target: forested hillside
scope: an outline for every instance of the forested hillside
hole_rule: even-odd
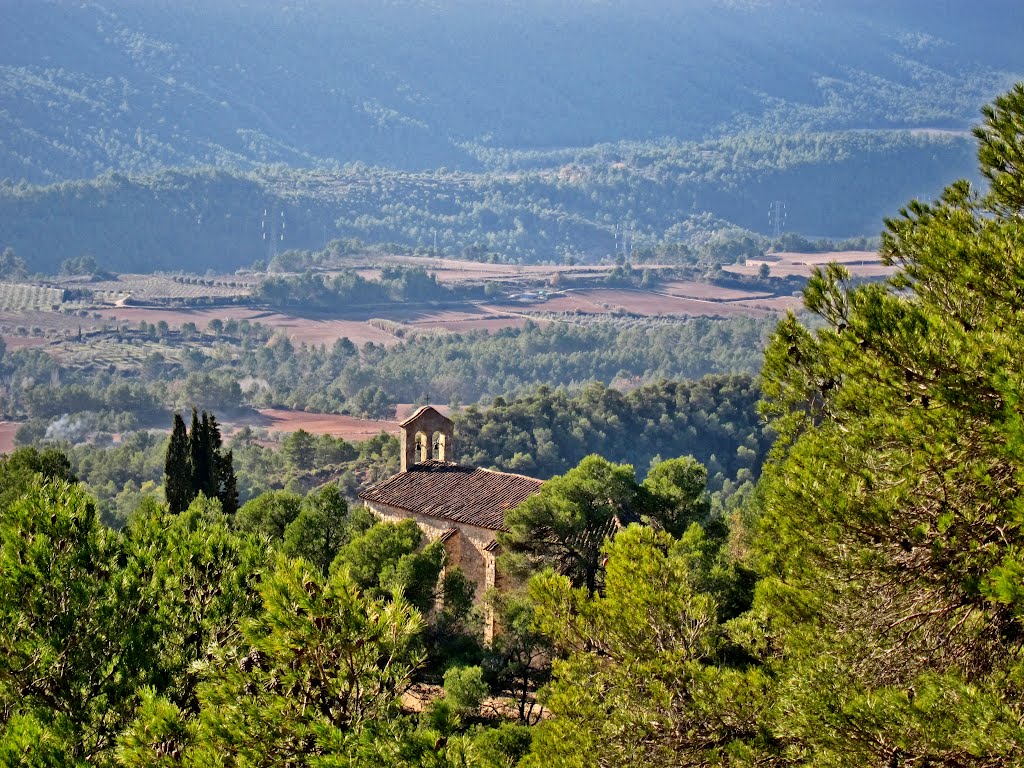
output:
[[[507,6],[498,2],[380,3],[158,3],[13,0],[5,6],[0,41],[0,198],[0,246],[10,246],[36,271],[88,253],[109,269],[240,267],[286,248],[315,248],[336,237],[526,260],[606,257],[629,240],[642,248],[664,241],[693,247],[732,227],[767,233],[777,226],[807,235],[875,236],[879,218],[904,199],[936,195],[943,177],[973,174],[966,137],[980,104],[1024,75],[1024,61],[1003,17],[1013,17],[1013,3],[995,0],[975,14],[951,4],[848,4],[835,1],[597,3],[574,0]],[[785,205],[785,222],[767,215],[775,202]]]
[[[209,2],[143,3],[113,0],[84,4],[63,0],[14,0],[5,5],[0,58],[0,124],[5,140],[0,157],[0,176],[38,181],[94,176],[110,167],[121,172],[206,164],[246,169],[269,161],[297,165],[356,161],[407,169],[474,166],[473,147],[546,148],[665,137],[689,139],[753,130],[772,133],[879,128],[965,129],[981,103],[1024,71],[1012,29],[1013,2],[993,0],[977,11],[931,3],[753,2],[525,2],[513,8],[498,2],[308,2],[290,4]]]
[[[40,768],[1024,768],[1024,67],[1019,0],[988,0],[975,9],[957,0],[292,0],[0,0],[0,433],[19,447],[0,456],[0,767]],[[357,502],[359,491],[399,471],[396,420],[421,403],[447,404],[455,424],[447,459],[544,479],[490,528],[463,574],[466,529],[433,530],[416,519],[386,522]],[[488,563],[486,585],[469,578],[481,559]]]
[[[774,200],[785,201],[786,230],[832,236],[876,236],[878,219],[905,198],[935,194],[951,167],[970,173],[970,141],[959,135],[873,132],[748,136],[693,143],[660,142],[620,143],[579,150],[479,152],[490,170],[471,173],[442,170],[424,174],[363,167],[334,170],[267,168],[247,174],[207,168],[132,176],[108,173],[94,179],[37,186],[24,183],[0,183],[0,245],[12,247],[33,271],[54,272],[64,260],[90,254],[106,269],[121,271],[236,269],[290,248],[320,248],[333,238],[352,238],[410,248],[477,257],[496,253],[503,259],[530,261],[602,258],[622,252],[625,236],[637,258],[652,250],[675,251],[675,261],[734,262],[740,254],[757,255],[769,244],[738,228],[770,233],[769,209]]]
[[[624,394],[595,383],[575,393],[541,388],[524,397],[511,400],[499,397],[486,409],[471,407],[455,416],[459,437],[457,452],[460,460],[471,465],[488,466],[546,479],[567,472],[590,454],[598,454],[612,461],[633,465],[641,475],[663,458],[690,455],[707,467],[709,485],[713,491],[757,478],[773,435],[764,429],[755,409],[761,393],[751,376],[707,376],[695,381],[657,381]]]
[[[270,406],[380,418],[394,417],[396,403],[423,402],[476,403],[482,399],[523,394],[539,386],[577,388],[591,382],[628,387],[668,378],[697,378],[707,374],[755,373],[771,323],[765,320],[696,318],[676,323],[646,323],[625,317],[587,325],[558,322],[496,332],[422,337],[388,347],[368,343],[359,348],[346,338],[330,346],[294,346],[285,336],[231,322],[222,325],[226,335],[203,351],[194,347],[175,360],[160,352],[156,328],[129,341],[154,342],[153,348],[122,369],[91,365],[64,365],[40,349],[24,349],[7,354],[0,363],[0,412],[8,419],[27,420],[20,430],[24,442],[92,433],[102,434],[164,424],[167,411],[194,405],[219,412]],[[547,467],[553,474],[563,465]]]

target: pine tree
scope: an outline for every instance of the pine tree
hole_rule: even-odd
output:
[[[364,764],[346,759],[359,735],[394,719],[400,696],[423,661],[420,639],[424,623],[419,613],[402,597],[380,600],[362,594],[344,567],[325,577],[311,564],[281,556],[259,584],[265,608],[254,620],[240,624],[244,657],[233,648],[217,647],[205,667],[197,698],[203,715],[196,731],[204,750],[219,761],[234,765],[312,765],[311,755],[321,755],[320,765]]]
[[[175,413],[174,417],[172,431],[166,455],[164,480],[165,496],[171,513],[177,514],[185,510],[194,496],[192,492],[192,476],[189,453],[189,440],[184,422],[180,414]]]
[[[784,735],[803,742],[815,765],[1020,765],[1024,703],[1020,637],[1024,636],[1024,516],[1024,420],[1021,409],[1024,376],[1020,352],[1024,329],[1024,232],[1020,225],[1024,190],[1024,85],[984,110],[979,159],[990,188],[978,191],[967,181],[955,182],[932,204],[914,201],[886,225],[881,250],[883,261],[900,269],[887,284],[852,285],[849,273],[835,263],[812,277],[805,292],[806,306],[822,320],[809,328],[792,315],[782,322],[768,346],[763,373],[764,411],[779,437],[762,479],[763,504],[756,543],[771,574],[758,585],[755,611],[770,611],[771,640],[785,660],[779,686]]]

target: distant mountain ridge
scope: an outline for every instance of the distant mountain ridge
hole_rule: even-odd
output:
[[[108,169],[134,173],[207,164],[242,171],[271,163],[308,167],[359,162],[407,170],[447,167],[479,170],[486,151],[547,149],[662,137],[685,140],[750,132],[786,133],[864,129],[967,129],[980,105],[1024,75],[1016,4],[995,0],[972,12],[955,2],[849,3],[806,0],[783,2],[599,2],[584,0],[533,2],[393,0],[389,2],[305,0],[284,5],[268,2],[6,0],[0,27],[0,176],[38,183],[95,176]]]

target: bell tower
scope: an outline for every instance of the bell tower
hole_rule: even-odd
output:
[[[423,406],[399,425],[401,429],[400,440],[401,472],[409,471],[415,464],[429,460],[446,461],[454,461],[454,423],[431,406]]]

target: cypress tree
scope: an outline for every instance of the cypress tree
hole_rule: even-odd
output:
[[[208,498],[215,498],[218,494],[216,460],[216,450],[214,444],[214,433],[219,444],[220,439],[219,430],[214,419],[212,430],[209,415],[203,410],[201,418],[193,407],[192,420],[189,437],[189,453],[191,465],[191,477],[192,499],[201,492]]]
[[[203,410],[201,418],[202,439],[201,443],[202,453],[202,466],[195,466],[196,481],[200,491],[211,500],[219,495],[219,450],[221,446],[221,435],[214,415]]]
[[[200,421],[197,409],[193,406],[188,437],[188,446],[190,473],[191,498],[193,498],[202,490],[201,481],[205,464],[205,432]]]
[[[226,514],[233,515],[238,511],[238,494],[236,478],[233,469],[233,452],[229,450],[223,457],[218,450],[216,457],[218,491],[217,495],[221,503],[222,509]]]
[[[216,498],[220,500],[223,511],[228,514],[234,514],[238,507],[237,481],[233,469],[233,455],[231,451],[222,455],[221,450],[223,443],[219,427],[214,414],[203,411],[201,416],[193,407],[190,427],[187,431],[180,414],[176,414],[165,466],[165,493],[172,512],[179,513],[186,509],[200,492],[210,499]]]
[[[192,492],[192,477],[189,452],[189,440],[184,422],[180,414],[174,414],[172,431],[166,454],[164,482],[166,499],[171,512],[177,514],[185,510],[194,496]]]

